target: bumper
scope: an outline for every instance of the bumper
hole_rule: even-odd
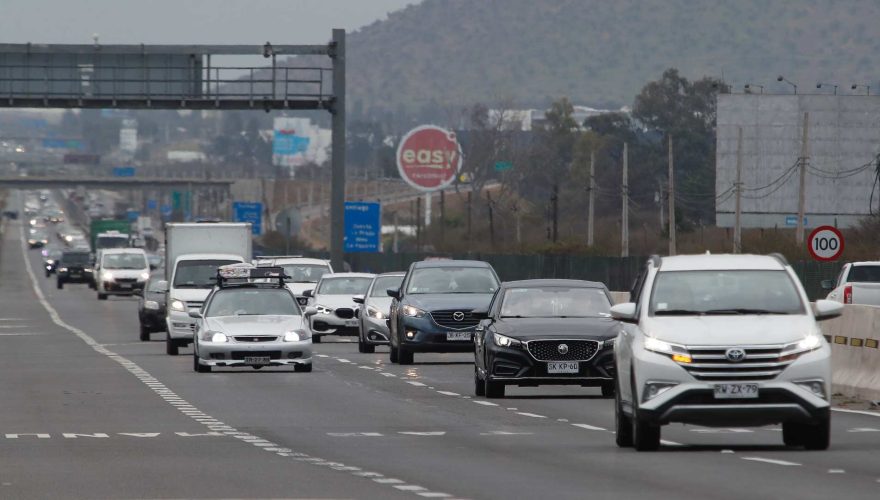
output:
[[[101,283],[101,292],[110,295],[133,295],[135,291],[143,290],[146,282],[139,282],[124,284],[113,282],[105,282],[107,281]]]
[[[564,374],[548,373],[548,362],[537,360],[523,348],[502,348],[491,343],[486,346],[487,352],[487,363],[483,375],[489,380],[510,385],[530,386],[545,385],[566,385],[599,386],[613,381],[615,377],[615,365],[613,348],[609,347],[602,349],[587,361],[579,361],[578,373]]]
[[[356,318],[344,319],[332,314],[315,314],[310,321],[310,325],[313,335],[334,335],[355,336],[359,336],[359,323]]]
[[[163,331],[166,329],[165,312],[161,310],[154,310],[144,309],[139,314],[140,324],[154,331]]]
[[[165,320],[166,322],[166,330],[171,338],[177,340],[184,340],[191,341],[193,337],[193,332],[195,327],[195,323],[193,319],[189,317],[188,312],[173,311],[169,310]]]
[[[78,275],[71,275],[67,273],[57,273],[58,280],[64,283],[93,283],[93,273],[85,273]]]
[[[369,316],[363,319],[363,324],[362,340],[369,345],[388,345],[390,342],[390,333],[385,319],[377,319],[369,317]]]
[[[198,362],[204,366],[227,366],[231,367],[260,366],[306,365],[312,363],[312,341],[288,342],[271,342],[249,343],[232,342],[216,343],[199,341],[197,349]],[[267,358],[267,362],[255,363],[244,358]]]
[[[399,334],[400,347],[412,352],[451,353],[474,351],[473,330],[454,330],[441,327],[429,319],[425,318],[404,318],[403,327]],[[448,340],[448,334],[460,334],[465,332],[470,334],[467,340]]]

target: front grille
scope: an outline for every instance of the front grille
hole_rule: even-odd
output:
[[[697,380],[710,381],[753,380],[769,380],[774,378],[795,360],[791,359],[780,360],[783,345],[766,345],[762,346],[687,346],[692,359],[692,363],[678,363]],[[744,360],[737,362],[731,362],[726,355],[727,349],[738,348],[744,350],[746,354]]]
[[[598,350],[598,342],[591,340],[562,339],[558,340],[539,340],[526,342],[527,348],[530,354],[538,361],[586,361],[592,359],[596,354]],[[560,350],[560,346],[564,344],[567,348],[567,352],[564,355]],[[564,347],[561,351],[566,351]]]
[[[245,357],[263,357],[267,356],[271,359],[276,360],[281,358],[281,351],[231,351],[231,360],[244,360]]]
[[[233,339],[238,342],[271,342],[277,340],[277,336],[234,336]]]
[[[133,284],[137,282],[138,281],[134,278],[120,278],[115,280],[117,284]]]
[[[440,326],[446,328],[463,330],[467,329],[471,329],[477,326],[479,320],[474,318],[470,310],[438,310],[430,313],[435,323]]]
[[[342,319],[349,319],[354,318],[354,310],[350,308],[338,308],[334,310],[336,316]]]

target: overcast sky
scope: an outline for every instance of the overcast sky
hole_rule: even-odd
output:
[[[267,41],[277,44],[323,43],[329,41],[332,28],[345,28],[349,32],[386,17],[388,13],[419,0],[0,0],[0,43],[92,43],[92,35],[97,33],[101,44],[261,44]]]

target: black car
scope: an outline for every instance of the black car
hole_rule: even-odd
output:
[[[51,248],[49,249],[44,249],[43,252],[44,257],[43,264],[46,278],[48,278],[57,271],[58,263],[63,252],[60,248]]]
[[[481,320],[478,326],[475,341],[475,395],[493,398],[504,397],[506,385],[530,386],[547,385],[577,385],[601,388],[603,397],[613,397],[615,379],[614,342],[621,325],[610,317],[611,298],[605,284],[578,280],[525,280],[503,283],[495,295],[487,311],[474,311],[473,315]]]
[[[57,265],[57,288],[62,289],[65,283],[84,283],[91,284],[93,281],[93,273],[92,260],[90,252],[85,250],[69,250],[62,252],[60,261]]]
[[[412,364],[415,352],[470,352],[474,349],[473,332],[479,321],[471,312],[476,309],[485,311],[499,284],[499,280],[493,268],[487,262],[460,260],[431,260],[412,263],[399,289],[390,289],[386,291],[392,298],[389,321],[390,339],[390,359],[392,363]]]
[[[138,303],[138,313],[140,329],[140,333],[139,337],[141,341],[149,341],[151,332],[159,332],[166,331],[166,324],[165,320],[166,312],[166,295],[168,287],[167,282],[159,277],[154,275],[146,284],[143,291],[134,292],[139,296]]]

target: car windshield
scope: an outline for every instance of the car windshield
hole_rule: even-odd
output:
[[[100,249],[117,248],[125,248],[129,246],[129,242],[127,237],[113,236],[108,236],[106,237],[98,237],[96,243],[96,247]]]
[[[400,275],[401,276],[383,276],[377,277],[370,293],[370,297],[388,297],[387,293],[387,289],[392,288],[399,288],[404,276]]]
[[[851,271],[847,279],[848,282],[880,282],[880,266],[872,265],[862,265],[858,266],[853,266]]]
[[[335,278],[326,278],[322,280],[316,294],[329,295],[364,295],[372,280],[370,277],[337,277]]]
[[[146,289],[150,292],[155,292],[159,293],[167,291],[167,282],[163,280],[157,280],[153,281],[150,281]]]
[[[488,294],[494,293],[498,286],[498,281],[491,269],[480,267],[437,267],[435,268],[424,268],[414,270],[408,286],[407,293],[414,294],[433,294],[466,293]]]
[[[210,302],[206,313],[208,317],[253,315],[301,315],[300,309],[292,295],[285,289],[236,288],[218,290],[213,296]]]
[[[121,254],[106,254],[103,256],[101,266],[106,269],[143,269],[147,267],[146,259],[143,254],[131,253],[125,253]]]
[[[527,318],[578,317],[610,317],[610,302],[604,290],[595,288],[549,287],[524,288],[506,289],[502,300],[500,313],[501,317]]]
[[[173,286],[177,288],[212,288],[216,282],[217,268],[224,265],[240,263],[239,261],[229,260],[194,260],[192,261],[182,261],[177,264],[176,271],[174,275]]]
[[[699,271],[670,271],[658,273],[654,285],[649,310],[651,315],[755,314],[804,314],[804,308],[799,293],[792,280],[785,271],[763,270],[701,270]]]
[[[315,264],[292,264],[290,265],[282,265],[286,275],[290,277],[287,281],[289,282],[310,283],[317,283],[324,274],[330,273],[329,267],[325,265]]]
[[[61,259],[62,263],[66,265],[84,265],[90,263],[90,254],[83,252],[78,252],[76,253],[64,253]]]

